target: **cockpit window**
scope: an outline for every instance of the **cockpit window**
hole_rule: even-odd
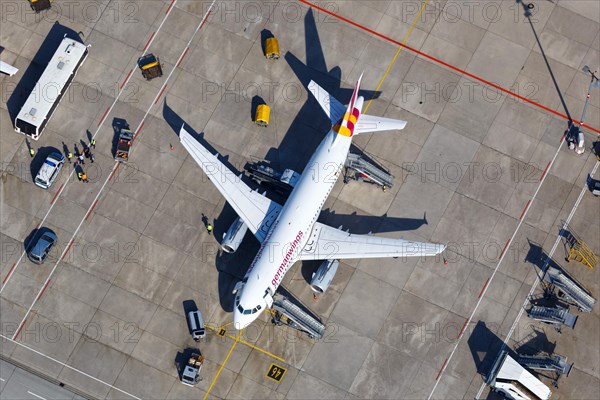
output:
[[[260,310],[261,310],[262,307],[259,305],[256,307],[252,309],[244,309],[240,303],[237,307],[238,311],[243,314],[246,315],[254,314]]]

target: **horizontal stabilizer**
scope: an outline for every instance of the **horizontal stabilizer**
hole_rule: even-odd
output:
[[[406,121],[387,118],[375,116],[364,114],[362,114],[359,119],[354,129],[354,134],[362,134],[366,133],[384,131],[395,130],[399,130],[404,129],[407,123]]]
[[[332,96],[324,89],[315,82],[311,80],[308,86],[308,89],[313,96],[318,102],[327,115],[330,119],[332,125],[337,123],[341,118],[344,114],[346,108],[334,97]]]
[[[10,76],[11,76],[17,73],[18,71],[18,69],[7,63],[0,61],[0,72],[1,72]]]

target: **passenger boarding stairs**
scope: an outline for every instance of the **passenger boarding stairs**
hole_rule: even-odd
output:
[[[559,355],[548,355],[544,356],[540,355],[519,355],[517,362],[525,367],[536,370],[543,370],[556,372],[559,375],[568,375],[573,365],[567,363],[567,358]]]
[[[354,153],[349,153],[345,163],[346,171],[344,177],[344,182],[347,183],[350,179],[371,182],[383,187],[385,189],[391,188],[393,184],[393,176],[386,171],[366,159],[366,158]],[[356,172],[349,175],[349,170]]]
[[[307,333],[310,337],[319,339],[322,338],[325,332],[325,326],[317,319],[297,305],[292,302],[286,297],[279,295],[275,297],[273,304],[273,309],[276,311],[273,319],[275,323],[281,323],[285,322],[289,326],[294,329]]]
[[[544,276],[544,280],[549,284],[547,289],[551,294],[554,289],[559,289],[557,295],[559,297],[575,305],[582,311],[587,312],[591,312],[595,304],[595,299],[583,288],[576,282],[560,270],[552,267],[550,267]]]
[[[556,305],[555,307],[535,306],[531,307],[527,312],[529,317],[536,320],[554,325],[555,329],[560,332],[561,323],[573,329],[577,319],[576,315],[569,313],[567,308]]]

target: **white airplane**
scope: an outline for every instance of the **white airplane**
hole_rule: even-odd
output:
[[[361,114],[364,98],[358,95],[362,74],[358,81],[347,109],[341,103],[312,80],[308,87],[334,125],[318,147],[284,205],[278,203],[251,189],[218,159],[218,154],[212,154],[181,126],[180,141],[219,190],[241,219],[262,244],[242,281],[237,283],[234,290],[235,295],[234,324],[237,330],[249,325],[266,309],[272,307],[273,297],[285,274],[297,260],[323,260],[363,258],[421,256],[431,256],[441,253],[446,245],[419,242],[365,235],[354,235],[316,221],[327,198],[340,175],[349,151],[353,135],[379,131],[401,129],[405,127],[406,121],[397,120]]]
[[[2,61],[0,61],[0,72],[1,72],[10,76],[11,76],[15,75],[18,71],[18,69],[9,64]]]

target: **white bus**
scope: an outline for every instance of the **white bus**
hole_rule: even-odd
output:
[[[17,116],[15,120],[15,128],[16,132],[24,134],[37,141],[43,130],[79,68],[87,56],[89,47],[79,42],[68,38],[64,38]]]

